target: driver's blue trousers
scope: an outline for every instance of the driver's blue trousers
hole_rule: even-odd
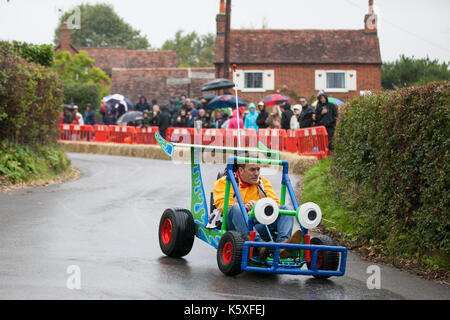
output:
[[[272,234],[276,232],[278,233],[276,239],[273,239],[277,242],[281,242],[290,238],[291,237],[294,220],[294,216],[280,215],[272,225],[267,226]],[[230,209],[227,216],[227,229],[230,231],[237,231],[244,234],[248,234],[248,230],[242,214],[238,204],[234,204]],[[268,236],[267,229],[265,225],[259,224],[255,219],[254,231],[256,232],[255,241],[267,241]],[[289,206],[281,206],[280,209],[285,210],[290,210]],[[261,235],[264,235],[265,240],[261,239]]]

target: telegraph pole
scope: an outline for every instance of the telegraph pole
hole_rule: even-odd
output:
[[[231,18],[231,0],[226,0],[226,12],[225,29],[224,50],[224,78],[229,79],[230,59],[230,40]]]

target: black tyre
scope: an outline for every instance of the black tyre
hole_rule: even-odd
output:
[[[339,253],[334,251],[318,251],[317,266],[317,270],[328,270],[333,271],[338,270],[339,266]],[[336,246],[333,240],[327,236],[323,235],[317,235],[312,237],[310,243],[315,245]],[[331,276],[314,276],[315,278],[322,279],[326,279]],[[307,263],[308,269],[311,269],[311,263]]]
[[[244,237],[241,233],[233,231],[229,231],[224,234],[220,240],[217,252],[217,261],[219,269],[226,275],[230,276],[234,276],[242,273],[241,266],[243,246],[245,241]]]
[[[161,218],[159,228],[159,242],[161,250],[169,257],[178,258],[185,256],[191,251],[195,237],[195,224],[192,215],[189,210],[175,208],[171,208],[165,210]]]

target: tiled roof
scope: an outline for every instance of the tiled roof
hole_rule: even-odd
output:
[[[276,30],[267,29],[263,30],[230,30],[230,51],[231,63],[290,63],[313,64],[335,64],[342,63],[355,64],[377,64],[382,63],[378,37],[374,35],[366,35],[363,30]],[[215,63],[223,63],[223,53],[224,39],[217,37],[215,51]]]

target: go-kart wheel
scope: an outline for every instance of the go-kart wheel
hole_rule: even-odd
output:
[[[320,250],[322,251],[318,251],[317,264],[317,270],[328,270],[333,271],[338,270],[339,266],[339,253],[334,251],[324,251]],[[315,245],[336,246],[333,240],[327,236],[323,235],[317,235],[312,237],[310,241],[311,245]],[[315,278],[322,279],[326,279],[331,276],[318,276],[314,275]],[[311,262],[307,263],[307,267],[311,270]]]
[[[243,246],[245,241],[244,237],[241,233],[233,231],[229,231],[224,234],[220,240],[217,252],[217,261],[219,269],[226,275],[230,276],[234,276],[239,274],[242,272],[241,267],[242,256]]]
[[[170,208],[165,210],[161,218],[159,228],[159,242],[161,250],[169,257],[178,258],[185,256],[191,251],[195,237],[195,224],[192,215],[189,210],[176,208],[174,209]]]

